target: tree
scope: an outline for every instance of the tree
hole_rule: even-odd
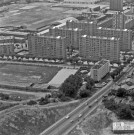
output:
[[[118,109],[118,104],[115,103],[114,99],[109,99],[111,100],[105,99],[103,102],[105,107],[110,110],[115,111]]]
[[[117,90],[113,89],[109,92],[108,96],[109,94],[109,96],[114,95],[115,96],[117,92]]]
[[[27,105],[33,105],[37,104],[37,102],[33,100],[29,100],[31,101],[27,102]]]
[[[86,89],[91,90],[92,88],[91,84],[89,83],[91,82],[87,82],[86,85]]]
[[[89,66],[90,60],[88,58],[87,60],[88,68]]]
[[[123,104],[121,104],[116,113],[117,115],[118,116],[122,119],[131,119],[132,118],[131,114],[131,110],[129,105]]]
[[[126,57],[124,55],[123,57],[123,61],[126,61]]]
[[[85,98],[91,96],[91,92],[89,90],[85,89],[86,90],[82,90],[79,92],[79,96],[82,98]]]
[[[88,76],[83,80],[85,81],[91,85],[91,87],[93,87],[95,83],[95,81],[89,76]]]
[[[80,75],[74,74],[76,75],[71,75],[64,81],[59,90],[61,91],[59,92],[62,92],[65,96],[69,96],[70,97],[75,98],[79,89],[82,85],[82,79]]]
[[[46,95],[45,99],[43,96],[40,100],[39,98],[39,105],[44,105],[49,103],[48,97]]]
[[[113,80],[115,78],[115,74],[112,72],[111,71],[110,75],[112,78]]]
[[[9,99],[9,95],[8,94],[0,93],[1,100],[8,100]]]
[[[124,97],[128,94],[127,93],[126,89],[122,88],[119,88],[117,91],[116,96],[120,97]]]

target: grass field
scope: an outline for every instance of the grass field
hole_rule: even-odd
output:
[[[6,13],[4,13],[5,16],[1,18],[0,17],[0,22],[1,26],[15,26],[24,25],[28,27],[28,29],[35,29],[39,27],[47,25],[54,21],[67,17],[70,14],[62,13],[68,10],[70,9],[60,8],[55,8],[51,7],[52,3],[39,2],[39,3],[21,4],[14,4],[7,7],[9,7],[9,11]]]
[[[18,85],[20,86],[24,85],[28,86],[32,83],[48,83],[56,74],[60,69],[61,68],[55,67],[49,67],[45,66],[47,67],[33,66],[20,65],[6,64],[0,64],[0,84]]]

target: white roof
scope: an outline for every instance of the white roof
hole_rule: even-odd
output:
[[[124,131],[130,130],[134,130],[134,122],[113,122],[113,131],[123,131],[126,130]]]

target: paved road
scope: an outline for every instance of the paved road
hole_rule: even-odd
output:
[[[110,89],[110,87],[115,83],[112,81],[110,81],[105,87],[101,89],[90,98],[84,102],[74,110],[71,113],[67,114],[71,117],[68,119],[65,118],[67,117],[64,117],[53,125],[51,126],[42,133],[39,135],[63,135],[66,131],[67,129],[68,131],[69,132],[68,128],[69,129],[78,122],[79,119],[79,122],[81,118],[82,118],[90,112],[88,111],[92,109],[88,107],[91,106],[93,106],[96,101],[98,102],[97,100],[101,99],[103,95],[105,95]],[[82,114],[82,117],[79,118],[79,115]],[[70,121],[73,120],[72,122]]]
[[[67,120],[66,116],[64,117],[60,120],[51,126],[39,135],[66,135],[80,122],[95,109],[96,109],[97,106],[96,105],[101,99],[103,95],[106,95],[113,86],[115,83],[112,81],[110,81],[106,86],[101,89],[92,97],[87,100],[83,103],[70,113],[68,114],[69,118]],[[121,82],[122,80],[125,76],[126,75],[131,71],[132,71],[133,68],[132,67],[128,67],[127,70],[126,74],[123,76],[121,78],[117,83]],[[80,114],[82,114],[81,118],[80,116],[79,118]],[[91,108],[89,107],[90,105],[91,107]]]

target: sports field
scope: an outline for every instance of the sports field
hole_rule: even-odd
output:
[[[68,17],[71,14],[63,13],[68,10],[70,9],[62,8],[54,8],[52,7],[53,3],[39,2],[38,3],[22,4],[13,4],[8,6],[9,10],[9,11],[4,13],[4,17],[2,17],[0,18],[0,22],[1,26],[18,26],[23,25],[28,27],[28,29],[33,29],[33,30],[44,25],[44,26],[49,24],[54,21]]]
[[[5,84],[19,86],[28,86],[32,83],[36,83],[34,84],[41,83],[48,83],[57,73],[60,69],[61,68],[55,67],[49,67],[45,66],[47,67],[33,66],[20,65],[6,64],[0,64],[0,84]]]

